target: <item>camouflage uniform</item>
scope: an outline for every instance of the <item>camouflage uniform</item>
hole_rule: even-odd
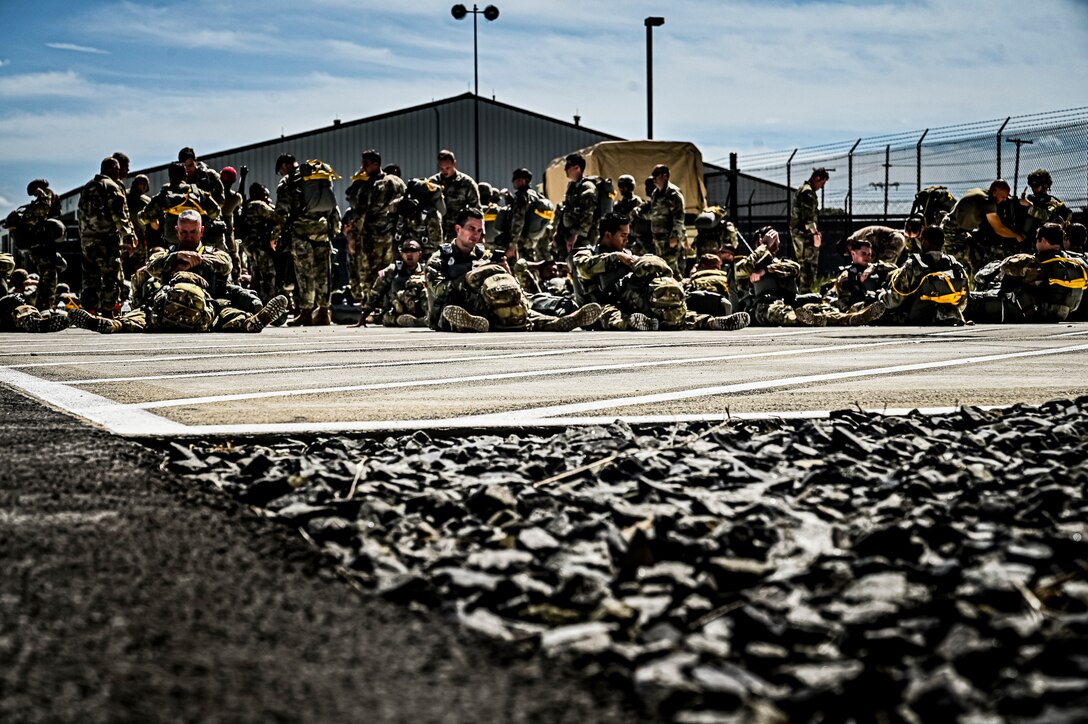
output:
[[[400,232],[398,241],[406,239],[416,240],[422,246],[422,260],[426,261],[439,247],[443,242],[443,218],[448,215],[441,187],[427,179],[413,179],[406,183],[407,194],[398,206],[399,224]]]
[[[384,326],[398,326],[398,318],[405,314],[426,321],[427,313],[427,294],[424,267],[418,264],[415,269],[409,269],[401,259],[390,264],[379,272],[371,290],[369,298],[361,311],[361,317],[373,312],[379,316]]]
[[[473,314],[480,315],[487,311],[482,306],[482,301],[466,283],[466,276],[476,262],[485,256],[485,247],[479,243],[469,252],[463,252],[453,243],[443,243],[437,252],[430,257],[425,268],[425,277],[428,301],[428,325],[432,330],[453,331],[442,317],[442,311],[446,306],[453,305],[462,307]]]
[[[206,197],[210,197],[215,203],[215,208],[223,209],[226,203],[226,191],[219,173],[202,162],[198,162],[195,172],[184,179],[187,183],[203,192]],[[226,235],[227,223],[221,214],[218,213],[214,216],[209,216],[209,222],[205,226],[203,241],[206,246],[223,250],[231,254]]]
[[[281,178],[277,186],[275,209],[282,219],[282,229],[276,253],[289,251],[297,283],[298,302],[301,310],[311,310],[316,306],[327,307],[330,303],[331,245],[329,234],[329,220],[325,214],[307,212],[302,189],[302,171],[297,167]]]
[[[681,263],[685,253],[686,235],[684,225],[684,216],[685,200],[678,187],[669,182],[664,189],[655,189],[649,201],[648,219],[653,240],[654,254],[666,260],[677,278],[682,278]],[[671,237],[677,239],[676,246],[669,246]]]
[[[751,314],[753,326],[837,326],[849,324],[853,314],[842,312],[823,302],[811,302],[795,306],[797,298],[797,280],[801,272],[801,265],[795,260],[777,259],[765,245],[761,244],[750,256],[737,259],[735,267],[737,279],[748,281],[754,272],[762,270],[763,274],[759,281],[752,282],[752,292],[747,301],[747,310]]]
[[[123,189],[117,182],[103,174],[98,174],[83,187],[78,206],[78,217],[83,258],[83,286],[81,300],[84,307],[96,310],[107,316],[111,316],[119,299],[122,275],[120,251],[122,243],[135,235],[128,213],[127,200]]]
[[[621,190],[619,197],[614,201],[613,212],[625,216],[631,225],[627,248],[636,254],[649,253],[651,249],[647,249],[641,237],[636,230],[636,219],[639,210],[645,203],[643,199],[636,194],[624,194]]]
[[[510,218],[510,242],[516,245],[519,257],[531,261],[540,261],[551,259],[550,240],[551,234],[548,230],[541,234],[535,239],[531,238],[528,232],[529,226],[528,220],[530,215],[535,213],[534,206],[539,195],[536,191],[528,187],[512,191],[508,201]]]
[[[791,213],[790,228],[794,257],[800,266],[798,284],[802,292],[810,292],[814,288],[819,264],[819,249],[814,246],[814,234],[818,231],[819,203],[817,195],[809,182],[804,182],[798,190]]]
[[[941,222],[941,228],[945,234],[944,250],[961,262],[971,275],[985,265],[987,257],[995,253],[1002,259],[1005,255],[999,251],[991,252],[983,248],[980,234],[974,237],[971,233],[985,224],[988,214],[999,212],[996,203],[986,190],[977,188],[968,191],[958,200],[952,210]]]
[[[63,235],[62,224],[51,220],[59,220],[60,214],[59,198],[47,187],[42,195],[9,215],[7,223],[19,247],[26,250],[29,263],[40,277],[34,299],[37,308],[44,311],[50,309],[55,305],[59,266],[56,244]]]
[[[872,248],[874,261],[880,261],[895,265],[907,245],[907,240],[903,232],[886,226],[874,225],[864,227],[851,234],[846,241],[847,249],[856,241],[868,241]]]
[[[142,210],[139,223],[161,233],[163,243],[169,246],[177,245],[176,225],[179,214],[184,210],[192,209],[201,214],[202,223],[207,231],[213,220],[218,219],[221,214],[221,207],[211,196],[202,190],[187,183],[181,182],[177,184],[166,184],[147,204]]]
[[[882,298],[881,292],[888,287],[890,277],[897,269],[896,265],[881,261],[875,261],[867,265],[850,264],[842,268],[833,285],[834,296],[833,303],[839,310],[844,312],[855,311]],[[865,279],[860,278],[866,273]]]
[[[894,319],[903,323],[918,325],[941,323],[962,324],[964,320],[963,313],[968,304],[968,273],[964,266],[955,257],[940,251],[931,251],[920,254],[911,254],[900,268],[896,269],[889,277],[889,290],[884,300]]]
[[[428,180],[442,189],[446,210],[442,219],[443,233],[444,239],[452,239],[455,235],[454,227],[457,215],[464,208],[480,208],[481,203],[477,184],[471,177],[455,169],[454,174],[449,178],[445,178],[439,173],[434,174]]]
[[[696,220],[697,235],[694,243],[696,256],[700,257],[706,254],[717,254],[723,246],[728,246],[734,249],[740,248],[742,238],[739,231],[733,223],[727,219],[728,211],[722,206],[713,206],[705,209]]]
[[[8,279],[16,267],[14,258],[11,254],[0,252],[0,296],[6,296],[9,292]]]
[[[130,189],[127,193],[127,204],[129,211],[129,216],[137,236],[138,243],[135,249],[127,249],[123,264],[127,276],[131,277],[132,273],[147,263],[150,246],[149,241],[149,233],[150,229],[144,218],[143,212],[150,203],[151,198],[148,194],[139,193],[134,189]],[[152,237],[157,241],[161,239],[161,235],[156,230]]]
[[[238,229],[239,237],[248,257],[253,280],[253,286],[258,292],[262,300],[267,301],[277,294],[275,262],[271,242],[279,236],[282,219],[271,204],[260,199],[253,199],[246,203],[239,220]]]
[[[559,258],[566,258],[568,254],[579,248],[590,247],[596,244],[598,231],[596,224],[598,206],[596,185],[585,176],[577,181],[570,181],[565,194],[559,227],[564,238],[557,239]],[[571,249],[566,248],[566,237],[573,233],[578,235]]]
[[[155,293],[144,316],[145,323],[141,327],[140,311],[127,315],[119,321],[127,328],[117,331],[134,331],[145,328],[150,331],[208,331],[241,332],[250,331],[245,324],[251,312],[232,305],[231,289],[225,282],[232,268],[229,254],[221,249],[202,246],[195,251],[201,255],[202,263],[193,269],[185,271],[175,271],[177,249],[155,255],[148,263],[147,272],[149,276],[159,280],[161,286]],[[200,308],[180,306],[176,303],[176,290],[182,286],[194,297],[204,297]]]
[[[68,326],[67,313],[59,309],[51,309],[41,310],[30,304],[24,295],[20,293],[13,293],[0,296],[0,332],[41,332],[60,331]]]
[[[240,243],[236,234],[235,223],[236,217],[240,212],[243,205],[243,195],[231,189],[225,189],[225,197],[222,207],[221,218],[225,225],[224,234],[224,241],[226,249],[231,256],[233,267],[232,275],[236,283],[243,269],[240,249]]]
[[[353,225],[355,240],[355,250],[351,258],[351,285],[353,297],[362,301],[367,300],[380,270],[392,262],[398,216],[397,211],[400,202],[408,192],[405,182],[398,177],[379,171],[351,194],[353,198]],[[366,174],[356,174],[356,179]]]
[[[998,322],[1064,322],[1082,306],[1085,287],[1088,282],[1088,263],[1079,255],[1061,250],[1049,250],[1028,254],[1015,254],[1001,261],[990,289],[971,293],[971,316],[983,321]]]

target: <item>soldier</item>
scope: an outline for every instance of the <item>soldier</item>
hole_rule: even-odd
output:
[[[801,269],[797,261],[777,258],[780,242],[778,232],[766,226],[757,235],[758,246],[753,253],[736,261],[736,274],[738,281],[745,280],[752,286],[746,304],[755,324],[762,326],[856,326],[873,322],[884,313],[885,307],[879,300],[856,312],[844,313],[823,302],[814,294],[798,295],[798,281]]]
[[[348,249],[351,259],[352,271],[351,280],[353,296],[366,306],[379,270],[392,263],[399,204],[407,192],[406,184],[398,176],[388,175],[382,170],[380,153],[371,149],[362,153],[362,168],[354,178],[363,180],[363,185],[356,187],[353,183],[353,234],[349,236]]]
[[[455,156],[452,151],[443,149],[439,152],[437,158],[439,172],[429,177],[430,181],[442,189],[446,209],[443,213],[443,235],[446,240],[451,240],[455,234],[454,222],[463,208],[481,208],[481,203],[479,191],[475,180],[457,169]]]
[[[1056,223],[1046,223],[1038,230],[1035,254],[1015,254],[1003,260],[990,289],[971,293],[971,315],[980,321],[1003,322],[1064,322],[1080,307],[1088,280],[1088,265],[1082,257],[1070,254],[1063,249],[1065,235],[1061,225]]]
[[[939,226],[941,222],[954,207],[956,200],[945,186],[935,185],[922,190],[917,193],[913,203],[910,215],[913,216],[917,215],[921,217],[923,226]]]
[[[106,317],[112,317],[119,299],[122,274],[121,245],[135,246],[137,239],[129,217],[125,194],[118,182],[120,168],[116,159],[109,157],[101,161],[100,172],[83,187],[78,206],[78,214],[83,262],[83,286],[81,297],[84,307],[96,311]]]
[[[1019,229],[1026,234],[1031,233],[1045,223],[1056,223],[1063,227],[1067,226],[1071,222],[1072,212],[1061,200],[1053,196],[1049,192],[1053,182],[1050,172],[1045,169],[1040,168],[1029,174],[1026,181],[1033,192],[1029,195],[1025,190],[1019,201],[1019,205],[1026,213],[1026,217]]]
[[[531,187],[533,175],[528,168],[520,168],[513,171],[511,183],[513,191],[507,193],[507,205],[510,222],[509,238],[511,243],[516,246],[518,256],[530,262],[538,262],[550,259],[552,255],[549,244],[553,229],[552,224],[554,213],[549,202]]]
[[[483,239],[486,246],[495,247],[500,244],[499,237],[498,221],[500,208],[493,186],[486,182],[478,182],[478,188],[480,199],[480,207],[483,212],[484,228],[484,234]],[[505,248],[506,243],[501,243],[501,247]]]
[[[35,179],[28,184],[27,193],[33,200],[9,214],[5,222],[18,246],[26,252],[28,262],[37,272],[39,279],[34,301],[38,309],[44,311],[55,306],[58,275],[64,260],[57,254],[56,243],[63,239],[66,229],[60,218],[60,200],[49,187],[49,182],[44,179]]]
[[[185,169],[181,163],[171,163],[167,168],[168,182],[148,203],[141,212],[139,222],[153,231],[161,234],[162,242],[168,245],[176,245],[178,241],[175,233],[178,215],[186,209],[196,210],[201,216],[204,224],[209,225],[220,216],[221,210],[220,206],[209,194],[185,181]]]
[[[222,208],[226,201],[226,191],[219,173],[199,160],[194,150],[190,147],[185,147],[178,152],[178,162],[182,164],[186,172],[185,182],[199,189],[214,200],[217,207]],[[205,220],[205,244],[231,253],[226,240],[226,223],[220,214]]]
[[[690,247],[684,228],[684,217],[685,201],[680,189],[669,181],[671,175],[668,166],[659,163],[650,173],[654,183],[654,190],[650,197],[648,215],[653,241],[654,254],[664,259],[674,271],[674,276],[678,279],[682,278],[681,261]]]
[[[178,245],[151,258],[146,268],[148,276],[158,280],[162,285],[146,308],[134,310],[115,319],[94,315],[83,309],[74,310],[71,315],[72,325],[105,334],[141,331],[188,331],[259,332],[270,322],[286,313],[288,304],[286,297],[277,296],[255,312],[248,312],[239,306],[247,302],[233,292],[245,292],[238,287],[228,288],[226,281],[231,269],[231,260],[226,252],[202,244],[203,227],[199,213],[194,210],[186,210],[179,215],[176,231]]]
[[[887,293],[883,297],[892,319],[901,323],[926,325],[933,324],[960,326],[965,323],[963,312],[967,305],[968,274],[965,268],[955,257],[944,253],[945,234],[940,227],[925,227],[920,237],[921,253],[909,255],[903,265],[890,275]]]
[[[274,255],[283,219],[270,202],[270,191],[260,183],[255,182],[249,186],[249,200],[243,208],[238,225],[238,231],[250,264],[253,286],[263,300],[272,298],[279,293],[276,283],[276,275]]]
[[[727,246],[735,250],[742,243],[746,245],[745,241],[737,228],[728,218],[728,210],[721,206],[706,207],[695,219],[697,234],[695,241],[695,252],[700,258],[708,254],[717,255],[722,247]]]
[[[298,287],[298,305],[297,316],[288,322],[288,326],[310,326],[314,324],[331,324],[330,303],[331,246],[328,214],[340,215],[333,202],[331,210],[321,206],[310,206],[303,190],[304,180],[300,165],[292,154],[281,154],[276,160],[276,171],[281,177],[277,187],[276,212],[282,217],[282,229],[277,249],[284,247],[289,251]]]
[[[409,238],[419,241],[422,247],[422,260],[424,264],[443,242],[443,218],[447,212],[441,187],[427,179],[411,179],[406,184],[406,193],[397,206],[398,227],[403,238]]]
[[[644,203],[643,199],[635,193],[635,178],[628,174],[623,174],[617,180],[618,197],[613,204],[613,211],[625,217],[632,224],[629,236],[628,247],[633,253],[647,253],[648,251],[637,236],[634,224],[637,213]]]
[[[29,303],[25,295],[19,292],[15,292],[0,296],[0,332],[22,332],[41,333],[61,331],[67,328],[70,320],[66,311],[61,309],[50,309],[40,310]]]
[[[149,240],[149,226],[142,220],[144,211],[151,202],[149,178],[145,175],[141,174],[134,177],[126,196],[130,219],[136,232],[138,243],[135,248],[127,251],[123,258],[123,265],[126,278],[130,276],[140,267],[146,264],[148,258]],[[154,234],[156,245],[161,238],[156,229]]]
[[[12,288],[9,284],[9,279],[16,266],[14,257],[10,253],[0,252],[0,296],[6,296]]]
[[[496,252],[491,260],[484,261],[485,251],[481,242],[483,227],[482,213],[479,209],[463,208],[455,224],[456,235],[453,242],[445,244],[427,262],[426,277],[429,307],[428,324],[432,329],[443,331],[479,332],[496,331],[569,331],[595,322],[601,313],[599,305],[589,303],[571,314],[559,317],[550,317],[531,310],[523,291],[509,271],[503,252]]]
[[[849,254],[862,241],[869,245],[871,256],[881,262],[895,265],[906,248],[908,243],[906,233],[886,226],[878,225],[864,227],[856,231],[847,238],[844,245],[845,251]],[[908,219],[908,224],[920,231],[922,226],[921,221],[917,219],[913,222]]]
[[[874,253],[872,245],[867,238],[852,238],[848,247],[851,258],[851,263],[842,268],[833,285],[833,304],[840,310],[844,312],[858,311],[874,302],[882,299],[891,275],[897,268],[894,264],[880,260],[874,261]]]
[[[817,194],[825,185],[829,178],[829,172],[821,167],[813,170],[809,179],[799,187],[791,213],[790,228],[794,257],[800,266],[798,281],[801,293],[807,293],[813,291],[818,273],[820,248],[822,243],[822,235],[818,228],[819,204]]]
[[[557,227],[556,248],[558,258],[565,259],[578,249],[589,247],[596,243],[598,214],[597,190],[594,183],[584,175],[586,160],[581,154],[571,153],[565,159],[565,172],[568,179],[568,186],[565,194],[560,221]]]
[[[130,159],[128,155],[119,151],[114,153],[110,156],[116,160],[117,160],[119,168],[119,177],[118,182],[124,189],[125,185],[124,182],[127,178],[130,172]]]
[[[347,326],[352,327],[366,326],[366,317],[371,314],[385,326],[414,327],[427,327],[427,295],[424,271],[421,261],[422,247],[416,240],[407,239],[400,245],[400,259],[390,264],[379,272],[370,292],[370,296],[362,306],[358,322]]]
[[[1008,200],[1011,190],[1009,184],[1002,179],[996,179],[987,190],[971,189],[962,196],[941,223],[940,227],[944,233],[944,249],[961,263],[971,276],[995,256],[999,259],[1005,256],[1001,251],[1005,246],[1000,239],[1013,239],[1020,243],[1025,239],[1024,235],[1010,229],[1003,223],[998,214],[998,206]]]
[[[232,166],[225,166],[219,174],[224,188],[224,200],[221,211],[221,218],[225,225],[224,234],[224,242],[226,249],[231,256],[233,268],[232,273],[233,282],[237,283],[243,270],[239,244],[235,231],[236,220],[241,211],[244,200],[242,194],[232,188],[238,177],[238,173]],[[248,170],[243,165],[243,175]]]

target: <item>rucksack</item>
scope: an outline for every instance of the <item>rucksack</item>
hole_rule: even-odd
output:
[[[157,320],[163,327],[195,331],[204,331],[210,328],[214,315],[207,293],[200,285],[189,281],[174,281],[157,291],[153,304]]]
[[[498,330],[524,330],[527,326],[527,310],[522,290],[516,279],[511,275],[504,272],[491,275],[483,281],[480,288],[481,294],[495,322],[494,327]]]
[[[659,277],[667,277],[672,278],[672,269],[664,259],[658,256],[651,254],[647,254],[638,258],[631,270],[634,277],[647,281]]]
[[[597,207],[594,217],[594,221],[598,221],[605,215],[611,212],[613,208],[616,195],[615,188],[612,179],[604,177],[592,176],[583,177],[594,185],[596,191]]]
[[[192,186],[183,193],[173,190],[164,190],[167,200],[171,205],[164,210],[163,215],[164,229],[174,229],[182,212],[188,210],[195,210],[201,215],[202,221],[205,225],[209,222],[208,214],[192,196]]]
[[[1080,261],[1061,256],[1041,261],[1047,273],[1047,301],[1053,304],[1067,306],[1074,312],[1081,305],[1085,289],[1088,285],[1088,268]]]
[[[686,295],[680,283],[670,276],[659,276],[650,280],[648,286],[648,301],[652,314],[659,319],[667,326],[677,327],[682,325],[687,310],[685,302]]]
[[[331,166],[319,160],[312,159],[299,165],[302,180],[301,191],[306,214],[323,215],[337,210],[337,204],[332,182],[340,179]]]
[[[549,199],[534,191],[530,190],[529,195],[530,200],[524,228],[524,234],[529,240],[535,242],[550,235],[555,214],[555,206]],[[601,199],[598,195],[598,206]]]
[[[691,288],[696,290],[713,292],[724,295],[728,295],[729,291],[729,276],[728,272],[718,269],[706,269],[693,273],[690,279],[690,284]]]
[[[939,224],[955,205],[956,199],[949,192],[946,186],[934,185],[921,190],[916,194],[910,215],[921,215],[924,219],[926,224],[931,226]]]

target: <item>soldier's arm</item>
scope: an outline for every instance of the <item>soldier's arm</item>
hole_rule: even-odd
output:
[[[999,216],[996,212],[991,212],[986,215],[986,219],[995,233],[1004,238],[1010,238],[1022,241],[1025,237],[1010,229],[1002,222]]]
[[[671,195],[672,213],[672,229],[670,233],[670,237],[682,241],[686,239],[684,220],[685,201],[681,192],[677,190],[675,194]]]
[[[444,275],[441,265],[441,253],[435,252],[428,261],[425,271],[426,283],[429,299],[440,302],[444,300],[449,293],[451,288],[451,281]]]
[[[583,185],[579,192],[569,205],[567,213],[566,224],[570,232],[574,232],[581,236],[586,236],[590,234],[593,217],[596,206],[596,192],[592,185],[587,183]]]
[[[383,312],[389,305],[386,299],[390,290],[392,278],[396,268],[391,264],[380,271],[371,287],[368,297],[364,302],[362,311],[367,312],[378,310]]]
[[[166,252],[162,252],[151,257],[145,267],[148,274],[152,277],[162,279],[168,272],[172,271],[174,254]]]
[[[815,191],[810,187],[804,189],[798,194],[797,203],[799,210],[799,219],[804,229],[813,234],[818,232],[817,222],[819,205]]]
[[[224,250],[218,249],[206,248],[201,255],[201,264],[210,269],[213,273],[221,275],[228,275],[232,270],[233,266],[230,254]]]

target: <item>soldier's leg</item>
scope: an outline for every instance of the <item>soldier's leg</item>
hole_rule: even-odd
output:
[[[35,300],[37,308],[42,311],[52,309],[56,303],[56,290],[58,279],[58,271],[56,253],[51,251],[46,257],[36,259],[36,267],[39,278]]]
[[[295,239],[292,244],[291,251],[291,258],[294,264],[300,309],[305,309],[308,315],[314,306],[315,296],[315,290],[314,249],[307,239]]]
[[[801,326],[802,324],[793,308],[778,299],[770,303],[758,303],[753,309],[753,323],[758,326]]]
[[[115,309],[120,301],[120,293],[124,278],[122,268],[119,243],[115,240],[111,240],[109,244],[104,246],[102,250],[104,255],[102,260],[103,284],[99,299],[100,306],[99,313],[112,317]]]
[[[331,245],[327,242],[315,244],[313,249],[314,259],[314,274],[315,306],[326,307],[330,305],[331,250]]]

